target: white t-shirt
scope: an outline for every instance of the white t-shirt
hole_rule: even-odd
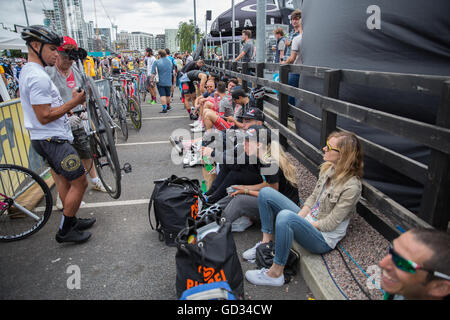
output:
[[[73,137],[67,114],[58,119],[45,125],[39,122],[32,106],[50,104],[53,109],[65,104],[57,88],[48,75],[42,66],[36,63],[30,62],[23,67],[21,72],[19,86],[20,86],[21,100],[24,117],[24,122],[25,128],[29,130],[30,134],[31,140],[43,140],[54,137],[65,140],[73,141]]]
[[[301,51],[302,38],[302,34],[301,34],[297,36],[292,40],[292,51],[296,51],[297,55],[296,59],[294,62],[294,64],[298,65],[302,64]]]
[[[146,57],[145,59],[147,66],[147,75],[150,76],[151,76],[152,69],[153,65],[156,60],[157,59],[153,56],[149,57]]]

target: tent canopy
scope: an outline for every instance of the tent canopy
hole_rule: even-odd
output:
[[[235,8],[235,18],[236,22],[235,29],[235,33],[238,37],[244,29],[256,31],[257,0],[246,0],[234,6]],[[232,36],[232,7],[230,9],[221,14],[212,24],[211,29],[211,34],[214,38],[218,36],[221,31],[223,36]],[[278,24],[282,23],[282,15],[278,5],[278,1],[274,1],[268,0],[267,3],[266,10],[267,24]]]
[[[23,52],[28,52],[28,49],[21,37],[19,33],[12,32],[4,29],[0,29],[0,50],[11,49],[18,49],[22,51]]]

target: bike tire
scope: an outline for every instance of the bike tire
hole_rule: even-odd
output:
[[[142,126],[142,110],[139,104],[133,98],[129,98],[129,112],[130,118],[134,126],[137,130],[140,130]]]
[[[5,203],[6,198],[4,197],[5,193],[10,193],[7,202],[7,206],[0,205],[0,242],[8,242],[21,240],[30,236],[40,230],[47,222],[52,212],[53,204],[53,199],[50,189],[45,181],[36,173],[26,168],[20,166],[8,164],[2,164],[0,167],[0,202]],[[30,195],[34,198],[42,196],[40,203],[44,205],[43,210],[36,210],[36,208],[31,208],[29,203]],[[26,209],[40,219],[36,220],[25,214],[22,208]],[[14,233],[7,232],[9,226],[13,226]]]
[[[91,135],[90,140],[92,155],[97,171],[97,173],[107,192],[113,199],[118,199],[121,194],[121,170],[117,151],[115,145],[114,132],[114,124],[110,122],[106,111],[100,102],[99,95],[96,88],[93,84],[91,79],[89,78],[91,99],[88,103],[92,104],[88,107],[95,130],[95,134]],[[93,110],[97,110],[97,112],[92,112]]]
[[[111,101],[114,105],[116,115],[117,123],[121,130],[124,141],[128,141],[128,128],[126,120],[126,109],[124,105],[123,104],[122,100],[118,100],[116,96],[116,91],[114,90],[111,95],[112,97]]]

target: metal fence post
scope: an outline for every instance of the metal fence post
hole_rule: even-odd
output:
[[[288,127],[288,95],[284,94],[285,93],[280,92],[279,97],[279,101],[278,120],[283,126]],[[280,73],[279,71],[280,83],[283,84],[288,85],[289,77],[290,65],[280,65]],[[280,135],[280,145],[286,149],[288,145],[286,137]]]
[[[341,75],[341,70],[330,70],[324,72],[324,95],[331,98],[339,98],[339,91]],[[325,146],[328,137],[332,132],[336,130],[337,126],[337,114],[324,110],[322,110],[322,122],[320,146]]]
[[[261,62],[256,64],[256,76],[259,78],[263,79],[264,77],[264,73],[265,63],[261,63]],[[263,110],[264,106],[264,101],[263,99],[259,99],[257,102],[257,108],[260,108],[258,109]],[[260,88],[263,86],[258,85],[255,87]]]
[[[450,216],[450,156],[437,150],[432,150],[430,163],[428,169],[427,182],[424,190],[420,213],[420,217],[438,229],[445,231],[447,230]],[[450,128],[450,81],[445,81],[440,105],[437,116],[436,125],[446,128]]]
[[[249,71],[248,73],[249,67],[248,62],[244,62],[242,65],[242,74],[244,75],[248,75]],[[248,90],[248,81],[243,79],[242,82],[242,87],[245,92],[249,91]]]

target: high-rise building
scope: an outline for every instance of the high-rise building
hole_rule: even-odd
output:
[[[59,34],[63,35],[67,35],[73,38],[81,48],[89,49],[88,36],[88,30],[87,25],[84,20],[83,8],[82,4],[82,0],[53,0],[54,10],[55,12],[56,28]]]
[[[176,29],[165,29],[165,47],[169,49],[171,52],[172,53],[179,51],[179,41],[177,41],[177,36],[178,30]]]
[[[112,46],[111,29],[109,28],[97,28],[99,29],[94,29],[95,33],[99,35],[101,37],[102,41],[103,49],[106,51],[110,51],[112,50]]]
[[[152,47],[154,36],[150,34],[143,32],[131,32],[129,45],[129,49],[132,50],[137,50],[143,53],[144,53],[146,48]]]
[[[166,47],[165,38],[165,34],[158,34],[160,35],[156,35],[155,40],[155,45],[154,49],[156,50],[165,49]]]

